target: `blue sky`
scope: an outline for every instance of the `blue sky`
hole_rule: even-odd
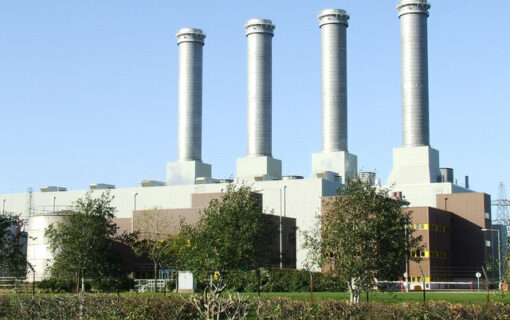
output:
[[[343,8],[351,14],[348,41],[349,150],[358,155],[360,170],[375,171],[385,181],[392,167],[392,148],[401,146],[401,119],[399,22],[394,1],[367,0],[325,1],[181,1],[131,0],[45,1],[27,0],[0,2],[0,147],[0,193],[25,192],[28,186],[37,189],[42,185],[60,185],[82,190],[95,182],[111,183],[121,187],[132,187],[144,179],[164,180],[166,162],[176,161],[178,50],[174,33],[182,27],[201,27],[207,34],[204,52],[203,161],[213,165],[213,177],[235,176],[235,160],[246,155],[246,42],[242,25],[250,18],[270,18],[276,25],[273,47],[273,155],[282,160],[284,174],[310,175],[312,154],[321,150],[320,32],[316,15],[324,8]],[[429,55],[431,144],[440,151],[441,166],[453,167],[459,181],[469,174],[473,189],[490,193],[496,198],[498,182],[503,181],[510,189],[509,147],[510,87],[510,8],[506,1],[469,1],[433,1],[429,21]]]

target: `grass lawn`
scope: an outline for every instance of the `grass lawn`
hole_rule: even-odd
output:
[[[487,297],[486,292],[426,292],[426,301],[446,301],[451,303],[464,304],[485,304]],[[378,292],[369,294],[369,301],[373,302],[388,303],[419,302],[423,301],[423,292],[395,293]],[[263,292],[260,297],[284,297],[297,300],[310,301],[310,292],[304,292],[283,293],[273,292]],[[348,300],[350,295],[346,292],[315,292],[313,296],[315,302],[324,299],[335,300]],[[497,302],[510,303],[510,296],[508,293],[502,296],[494,291],[489,294],[490,301]],[[242,293],[247,295],[256,297],[258,293]],[[359,301],[366,301],[366,295],[362,295]]]

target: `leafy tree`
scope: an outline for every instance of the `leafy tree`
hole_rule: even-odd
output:
[[[172,231],[179,222],[154,218],[155,210],[150,210],[143,213],[137,224],[137,230],[138,240],[133,243],[132,247],[134,252],[139,256],[144,256],[153,262],[154,271],[155,289],[158,278],[158,268],[171,268],[178,269],[180,265],[179,256],[180,248],[184,246],[186,242],[182,238],[180,234],[172,234]]]
[[[17,217],[10,214],[2,213],[0,216],[0,275],[4,275],[20,277],[25,277],[27,265],[26,257],[22,249],[23,245],[26,241],[26,234],[20,231],[22,224],[21,220]]]
[[[179,254],[185,267],[203,280],[207,280],[210,275],[218,271],[224,279],[229,273],[236,270],[251,270],[266,266],[278,259],[278,255],[274,250],[278,235],[277,224],[271,220],[270,216],[263,213],[260,198],[255,197],[249,186],[237,186],[230,183],[220,200],[215,199],[211,201],[208,207],[203,210],[199,222],[193,226],[181,224],[181,237],[186,240],[186,245],[180,249]]]
[[[52,277],[56,277],[72,279],[81,279],[86,278],[99,279],[103,277],[119,275],[121,271],[121,259],[115,252],[116,246],[133,240],[133,234],[125,234],[117,236],[118,226],[112,221],[116,210],[111,204],[113,197],[107,192],[94,199],[89,191],[84,197],[77,200],[74,204],[74,208],[65,215],[62,222],[50,225],[45,231],[45,235],[48,239],[54,260],[50,269]]]
[[[319,266],[326,272],[331,272],[338,280],[347,284],[349,290],[352,303],[357,303],[361,293],[370,291],[376,284],[376,279],[383,280],[392,280],[403,274],[410,251],[420,249],[419,244],[421,238],[412,236],[412,230],[404,231],[410,220],[410,214],[403,209],[401,201],[388,198],[386,190],[373,187],[359,180],[348,180],[345,188],[339,190],[339,194],[330,201],[323,203],[322,215],[318,217],[315,229],[305,233],[305,247],[309,249],[308,263]]]

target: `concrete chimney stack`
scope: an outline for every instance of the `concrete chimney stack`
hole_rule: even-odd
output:
[[[202,30],[194,28],[183,28],[176,33],[179,50],[179,81],[178,114],[178,161],[167,164],[167,182],[169,185],[184,184],[194,184],[197,178],[211,178],[211,166],[202,162],[202,65],[204,40],[206,36]]]
[[[403,133],[403,147],[429,146],[429,138],[429,101],[428,78],[428,58],[427,23],[430,5],[426,0],[400,0],[397,7],[401,25],[401,35],[402,99]]]
[[[357,156],[348,152],[347,94],[347,65],[346,32],[348,25],[349,16],[345,10],[337,9],[325,9],[319,13],[318,17],[322,40],[322,152],[312,154],[312,177],[331,177],[335,176],[324,172],[332,172],[337,174],[343,183],[350,177],[357,177]]]
[[[248,137],[248,157],[267,156],[272,156],[272,43],[273,31],[275,27],[270,20],[262,19],[250,19],[245,25],[247,41],[247,115]]]
[[[346,42],[346,30],[348,26],[349,15],[344,10],[336,9],[327,9],[320,12],[319,17],[322,40],[322,152],[348,151],[347,112],[347,65]]]
[[[399,0],[397,8],[401,26],[402,109],[403,129],[403,146],[393,150],[393,169],[386,184],[403,189],[402,185],[425,184],[436,183],[440,177],[439,151],[430,147],[429,128],[429,101],[428,76],[427,20],[429,15],[430,4],[425,0]]]
[[[185,28],[180,30],[177,34],[179,49],[179,80],[178,125],[178,161],[201,161],[202,131],[202,65],[204,40],[206,36],[202,30],[191,28]]]
[[[281,161],[276,159],[272,158],[272,42],[275,26],[270,19],[249,19],[244,26],[246,32],[247,44],[247,147],[247,158],[238,159],[237,166],[237,177],[247,180],[258,179],[281,179]]]

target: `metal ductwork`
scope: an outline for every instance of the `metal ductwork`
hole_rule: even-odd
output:
[[[430,144],[429,137],[429,104],[428,73],[427,20],[429,13],[430,4],[425,0],[400,0],[397,6],[401,25],[402,87],[403,147],[427,146]]]
[[[202,65],[204,40],[206,36],[202,30],[191,28],[185,28],[180,30],[177,34],[179,49],[179,92],[178,133],[178,161],[201,161],[202,129]]]
[[[272,43],[273,31],[275,27],[271,20],[261,19],[251,19],[246,22],[245,26],[247,41],[247,122],[248,144],[248,157],[272,156]]]
[[[344,10],[336,9],[327,9],[320,12],[318,17],[320,24],[322,39],[322,152],[348,151],[347,112],[347,74],[346,51],[346,30],[348,26],[349,15]]]

